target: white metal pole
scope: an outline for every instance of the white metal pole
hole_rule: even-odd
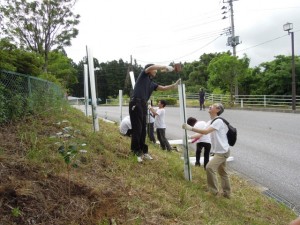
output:
[[[129,72],[132,86],[133,90],[135,85],[135,80],[133,71],[131,71]]]
[[[84,64],[84,89],[85,105],[85,115],[88,116],[88,112],[89,98],[89,92],[88,77],[88,68],[87,64]]]
[[[94,131],[99,131],[99,124],[97,112],[97,104],[96,95],[95,82],[94,67],[93,56],[90,48],[87,47],[88,61],[89,70],[89,74],[91,89],[92,107],[93,123],[94,127]]]
[[[184,151],[183,149],[184,165],[184,171],[185,179],[191,181],[192,179],[191,169],[190,164],[189,154],[188,145],[188,141],[187,132],[188,131],[184,130],[183,138],[183,142],[182,140]],[[185,89],[185,85],[181,83],[182,84],[178,86],[179,99],[180,105],[180,116],[181,124],[186,123],[186,102]]]
[[[123,91],[121,90],[119,90],[119,101],[120,115],[120,124],[122,120],[122,110],[123,96]]]

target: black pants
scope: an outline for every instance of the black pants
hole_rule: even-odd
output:
[[[196,163],[200,163],[200,158],[202,150],[203,147],[204,149],[204,167],[206,170],[206,166],[209,161],[211,145],[210,143],[200,142],[198,144],[197,142],[196,151]]]
[[[127,136],[131,137],[132,131],[132,129],[128,129],[125,135],[126,136]]]
[[[146,124],[147,110],[147,106],[145,101],[137,100],[131,100],[129,104],[129,113],[132,127],[131,144],[131,149],[135,155],[140,156],[144,154],[148,153],[148,147],[145,143],[146,133]]]
[[[157,135],[157,137],[160,143],[162,149],[165,150],[166,150],[166,149],[170,151],[171,149],[171,147],[168,141],[165,136],[165,130],[167,129],[163,128],[158,128],[156,129]]]
[[[201,109],[205,110],[204,100],[200,100],[200,110],[203,110]]]
[[[154,134],[154,123],[148,123],[148,136],[151,142],[156,143],[156,140]]]

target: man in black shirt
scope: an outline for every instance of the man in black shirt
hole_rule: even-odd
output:
[[[173,84],[165,86],[159,85],[152,80],[155,77],[158,70],[162,72],[170,72],[175,69],[171,66],[164,66],[152,64],[147,64],[143,70],[139,75],[134,88],[131,100],[129,104],[129,113],[132,126],[131,149],[137,157],[138,162],[143,162],[142,156],[146,159],[153,159],[148,153],[148,147],[145,143],[146,135],[146,127],[147,107],[147,103],[153,91],[156,90],[164,91],[172,89],[176,89],[180,82],[180,79]]]

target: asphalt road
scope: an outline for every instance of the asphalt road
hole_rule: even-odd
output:
[[[238,110],[225,110],[222,116],[238,129],[238,137],[236,145],[232,147],[231,154],[235,160],[229,163],[230,168],[263,187],[264,193],[271,196],[293,208],[299,213],[300,211],[300,145],[300,114],[273,112],[252,111]],[[166,106],[166,122],[167,126],[166,135],[168,139],[181,139],[184,133],[181,127],[179,108]],[[119,107],[112,107],[98,106],[98,117],[105,117],[110,120],[119,121],[120,115],[120,111]],[[209,116],[208,111],[201,111],[197,108],[186,108],[187,117],[192,116],[200,120],[209,121]],[[122,112],[123,117],[128,115],[128,107],[123,107]]]

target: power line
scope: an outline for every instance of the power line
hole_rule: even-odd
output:
[[[171,60],[169,60],[158,62],[156,63],[163,63],[161,64],[169,62],[176,61],[185,57],[193,54],[197,52],[206,47],[215,41],[222,36],[220,35],[216,37],[216,38],[202,46],[202,47],[195,50],[194,51],[179,57],[175,58]],[[149,63],[149,61],[137,59],[136,60],[143,63]]]
[[[198,24],[193,25],[182,28],[180,28],[174,31],[177,31],[189,29],[200,26],[209,24],[212,23],[219,22],[223,19],[215,19],[217,20],[212,20],[207,22],[203,22]]]
[[[258,44],[252,46],[244,49],[239,50],[238,52],[243,52],[256,47],[263,45],[268,43],[282,38],[286,36],[288,36],[288,34],[286,34],[284,35],[279,37],[273,38],[275,39],[268,40]],[[297,31],[293,31],[295,32],[299,32],[300,30],[295,30]]]

